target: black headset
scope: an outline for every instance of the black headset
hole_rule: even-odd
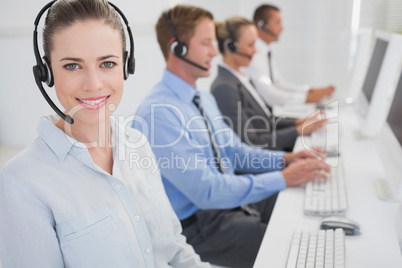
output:
[[[48,103],[57,114],[69,124],[75,123],[72,117],[61,112],[50,98],[44,89],[42,83],[46,83],[50,87],[54,86],[54,81],[49,59],[44,55],[43,60],[39,52],[38,43],[38,35],[37,28],[40,20],[44,12],[50,8],[57,0],[54,0],[45,5],[40,11],[37,16],[34,22],[35,28],[33,34],[33,47],[36,61],[37,65],[33,66],[33,71],[36,83],[40,90],[42,94]],[[128,21],[120,9],[113,4],[109,2],[108,4],[113,7],[116,12],[120,15],[124,22],[129,36],[130,48],[130,54],[126,50],[124,53],[124,64],[123,69],[124,75],[124,79],[128,78],[129,74],[134,74],[135,70],[134,45],[133,37]]]
[[[270,35],[276,38],[278,36],[275,33],[270,30],[269,30],[267,26],[268,26],[266,21],[263,19],[262,19],[257,22],[257,27],[259,28]]]
[[[224,41],[224,48],[229,51],[229,52],[234,53],[238,52],[238,44],[237,40],[235,40],[234,36],[228,21],[227,20],[225,24],[226,28],[227,32],[228,32],[228,36],[229,38]]]
[[[169,9],[166,13],[166,17],[170,30],[173,35],[175,39],[170,45],[170,51],[175,55],[179,57],[183,57],[186,56],[188,50],[186,44],[185,44],[179,40],[178,36],[175,31],[170,18],[170,14],[171,10]]]
[[[205,71],[209,71],[207,70],[209,69],[196,63],[184,57],[187,55],[188,49],[186,44],[180,41],[171,21],[170,14],[171,10],[169,9],[166,13],[166,19],[169,26],[170,30],[174,37],[174,41],[171,43],[169,48],[172,53],[179,58],[184,61],[192,65]]]
[[[240,52],[239,50],[239,46],[237,40],[235,40],[234,36],[228,21],[226,21],[225,25],[228,33],[228,37],[224,42],[224,49],[225,49],[231,53],[240,55],[241,56],[251,59],[252,57],[252,56],[245,53]]]
[[[266,29],[267,25],[266,21],[262,19],[258,21],[257,26],[258,28],[262,29]]]

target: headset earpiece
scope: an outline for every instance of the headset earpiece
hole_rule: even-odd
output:
[[[35,81],[45,82],[46,80],[46,74],[47,72],[43,65],[44,64],[39,64],[41,65],[37,65],[33,66],[33,72],[35,79]]]
[[[231,53],[235,53],[238,52],[238,42],[232,39],[228,39],[226,40],[225,40],[224,44],[224,48]]]
[[[40,63],[35,66],[33,66],[33,68],[35,79],[37,79],[42,82],[46,83],[49,87],[52,87],[54,82],[52,72],[50,65],[50,62],[47,57],[43,57],[43,62]]]
[[[228,35],[228,40],[227,38],[224,42],[224,48],[228,51],[232,53],[234,53],[238,52],[238,43],[234,38],[234,36],[228,21],[226,21],[226,28]]]
[[[49,61],[48,57],[44,56],[43,59],[43,65],[45,72],[46,75],[42,81],[46,83],[49,87],[52,87],[54,85],[54,81],[51,67],[50,60]]]
[[[185,57],[187,53],[187,46],[183,43],[177,40],[174,40],[170,45],[170,51],[175,55],[179,57]]]
[[[135,68],[135,59],[133,56],[131,59],[131,56],[128,51],[125,51],[123,54],[124,65],[123,68],[124,78],[126,81],[130,74],[134,74]]]
[[[129,69],[129,64],[128,59],[129,61],[128,53],[126,50],[123,54],[123,59],[124,63],[123,68],[124,79],[126,80],[128,78],[129,74],[128,67]]]
[[[132,55],[132,54],[126,56],[127,60],[126,59],[127,69],[127,77],[124,79],[127,79],[129,75],[130,74],[134,74],[135,70],[135,59]]]
[[[178,36],[175,31],[170,18],[170,14],[171,10],[169,9],[166,13],[166,19],[171,32],[173,34],[174,40],[170,45],[169,49],[170,49],[171,52],[178,57],[181,58],[185,57],[188,51],[186,44],[183,43],[179,40]]]
[[[257,24],[257,27],[264,30],[266,29],[267,25],[265,20],[259,20]]]

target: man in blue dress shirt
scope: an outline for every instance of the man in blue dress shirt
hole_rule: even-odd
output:
[[[250,147],[240,141],[238,137],[224,121],[212,95],[196,88],[196,79],[210,75],[211,60],[219,53],[214,45],[215,37],[215,26],[212,14],[201,8],[180,5],[162,13],[156,26],[158,40],[167,64],[162,79],[152,90],[139,107],[133,127],[143,132],[149,139],[162,175],[164,185],[170,201],[183,226],[183,233],[203,260],[220,265],[235,267],[252,267],[272,211],[277,192],[291,186],[299,185],[315,177],[326,177],[325,171],[329,171],[328,166],[306,151],[295,153],[287,153]]]

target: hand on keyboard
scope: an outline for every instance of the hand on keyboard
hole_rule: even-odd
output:
[[[287,168],[282,171],[287,187],[298,186],[313,179],[319,178],[326,179],[328,175],[327,174],[330,170],[329,166],[324,162],[320,160],[316,159],[308,158],[310,159],[305,159],[294,162],[290,164]]]
[[[348,206],[347,201],[346,183],[343,174],[343,167],[340,160],[338,167],[332,167],[329,176],[326,180],[318,179],[318,178],[310,181],[306,184],[304,200],[304,210],[305,214],[312,215],[334,215],[343,213],[347,210]]]
[[[320,147],[314,147],[308,149],[299,151],[294,153],[286,153],[284,157],[286,164],[290,164],[299,160],[304,159],[312,158],[317,159],[324,161],[325,161],[326,157],[326,154],[324,150]]]

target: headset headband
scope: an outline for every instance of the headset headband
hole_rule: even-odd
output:
[[[133,74],[134,74],[135,69],[134,48],[134,41],[130,26],[128,20],[120,9],[112,3],[108,1],[108,4],[113,7],[114,10],[120,15],[124,22],[125,23],[129,38],[130,48],[128,63],[128,73]],[[34,30],[34,38],[33,42],[35,58],[38,65],[44,64],[42,62],[42,61],[39,50],[38,41],[37,34],[38,36],[37,28],[41,18],[45,11],[49,9],[57,0],[53,0],[47,4],[41,9],[36,18],[34,22],[35,27]]]
[[[45,99],[54,111],[64,120],[69,124],[73,124],[74,122],[73,118],[69,115],[65,115],[54,103],[50,98],[44,89],[42,83],[45,82],[49,87],[53,87],[53,77],[51,68],[49,60],[45,56],[43,62],[39,51],[38,40],[38,34],[37,30],[39,22],[41,18],[45,11],[49,9],[57,0],[53,0],[47,4],[41,9],[36,18],[34,22],[33,43],[34,52],[37,65],[33,66],[33,71],[36,83],[41,92]],[[130,46],[130,54],[126,50],[123,55],[124,67],[123,71],[124,73],[124,79],[128,78],[129,74],[134,74],[135,69],[134,46],[134,41],[133,37],[128,21],[120,9],[113,4],[109,2],[107,3],[118,13],[125,23],[129,38]]]

